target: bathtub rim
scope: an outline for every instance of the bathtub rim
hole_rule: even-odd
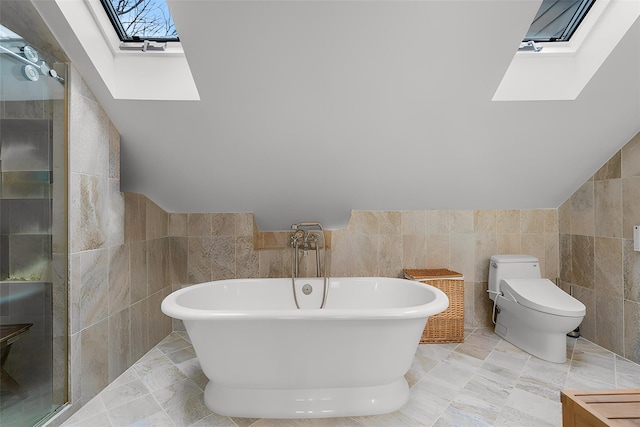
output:
[[[449,300],[446,294],[437,288],[422,282],[401,278],[377,277],[332,277],[328,280],[353,280],[363,281],[370,280],[398,281],[407,285],[429,289],[434,295],[434,300],[422,305],[404,307],[361,309],[333,309],[329,308],[321,309],[248,310],[244,311],[234,310],[207,310],[190,308],[179,305],[176,301],[179,296],[191,290],[215,284],[221,285],[234,282],[258,282],[262,280],[291,280],[291,278],[249,278],[227,279],[218,280],[191,285],[175,291],[163,299],[161,309],[163,313],[173,318],[183,320],[205,320],[210,319],[229,320],[233,319],[244,320],[258,319],[267,320],[302,319],[354,319],[363,320],[386,319],[411,319],[427,317],[440,313],[448,308]]]

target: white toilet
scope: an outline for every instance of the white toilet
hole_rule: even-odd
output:
[[[495,255],[490,258],[488,290],[490,297],[494,302],[495,333],[525,351],[539,358],[556,363],[564,363],[566,359],[566,334],[580,325],[586,313],[586,306],[565,292],[549,280],[541,277],[538,259],[528,255]]]

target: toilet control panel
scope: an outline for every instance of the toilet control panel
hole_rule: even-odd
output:
[[[634,251],[640,251],[640,226],[634,226],[633,229],[634,249]]]

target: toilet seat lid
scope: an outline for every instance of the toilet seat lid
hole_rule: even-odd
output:
[[[586,307],[579,301],[565,292],[548,279],[506,279],[501,282],[501,290],[508,292],[516,299],[517,303],[532,309],[542,312],[562,316],[573,317],[584,316],[586,312]]]

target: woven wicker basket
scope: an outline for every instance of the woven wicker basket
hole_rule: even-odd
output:
[[[435,287],[443,291],[449,297],[449,307],[441,313],[429,317],[421,338],[420,343],[458,343],[464,341],[464,278],[462,274],[448,269],[404,269],[404,275],[407,279],[420,281]]]

